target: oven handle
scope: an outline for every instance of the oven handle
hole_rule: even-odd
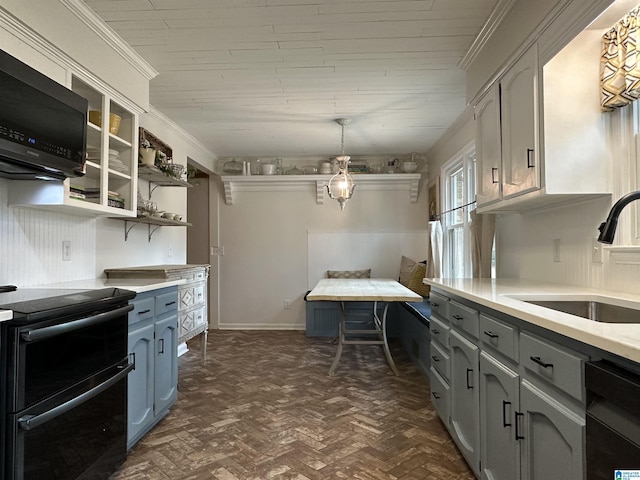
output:
[[[36,428],[60,415],[65,413],[75,408],[106,390],[127,376],[134,366],[132,363],[125,366],[118,366],[122,370],[107,380],[95,387],[78,396],[39,415],[26,415],[17,419],[17,421],[20,429],[29,431]]]
[[[128,304],[129,305],[88,317],[83,318],[73,321],[42,328],[26,330],[21,333],[21,338],[26,342],[39,341],[67,333],[72,331],[101,323],[126,314],[130,311],[134,309],[134,305]]]

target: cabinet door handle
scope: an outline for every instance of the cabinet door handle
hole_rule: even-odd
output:
[[[510,402],[503,400],[502,403],[503,426],[504,427],[509,427],[513,425],[507,421],[507,416],[506,409],[507,405],[511,406],[511,402]]]
[[[435,400],[439,400],[440,398],[440,397],[436,392],[432,392],[432,394]]]
[[[494,332],[488,331],[484,331],[483,333],[492,339],[500,337],[499,336],[499,335],[492,333]]]
[[[516,412],[515,415],[515,440],[521,440],[525,438],[524,436],[520,435],[519,420],[520,417],[524,417],[524,413]]]
[[[440,360],[438,356],[437,355],[433,355],[432,358],[433,361],[435,362],[439,362]]]
[[[473,373],[473,369],[469,369],[469,367],[466,371],[466,385],[467,389],[473,389],[473,386],[471,382],[470,381],[469,373]]]
[[[492,167],[491,171],[492,179],[492,183],[495,184],[499,183],[498,168],[496,167]]]
[[[542,361],[540,357],[538,357],[530,356],[530,359],[535,363],[545,368],[553,368],[553,364],[551,363],[546,363]]]
[[[528,148],[527,149],[527,167],[530,168],[534,168],[535,166],[535,164],[533,162],[533,157],[534,149]]]
[[[151,310],[149,309],[145,309],[147,310],[142,310],[138,312],[138,315],[142,315],[150,312]]]
[[[135,352],[131,352],[129,355],[130,361],[129,363],[133,365],[132,371],[133,370],[135,370],[136,366],[136,360],[135,362],[136,357]]]
[[[158,340],[158,349],[159,349],[158,353],[160,354],[164,354],[164,338],[163,340],[162,338]]]
[[[464,318],[464,317],[457,315],[453,315],[453,318],[458,321],[462,321]]]

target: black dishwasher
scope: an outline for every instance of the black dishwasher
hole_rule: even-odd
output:
[[[607,361],[587,362],[585,372],[587,395],[586,442],[587,480],[596,480],[626,478],[639,478],[634,472],[640,473],[640,376]]]

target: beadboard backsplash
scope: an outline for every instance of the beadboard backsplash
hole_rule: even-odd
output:
[[[96,219],[50,211],[8,206],[7,189],[7,180],[0,179],[0,285],[9,284],[20,286],[30,286],[43,284],[77,280],[96,277]],[[70,260],[63,260],[63,241],[70,241]]]

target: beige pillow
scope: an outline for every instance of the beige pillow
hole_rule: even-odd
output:
[[[423,278],[425,278],[426,272],[426,265],[422,263],[417,263],[413,270],[412,275],[407,288],[424,297],[428,297],[430,292],[430,286],[423,283]]]
[[[371,269],[364,270],[355,270],[341,271],[337,271],[327,270],[327,278],[344,278],[351,279],[366,278],[370,278]]]
[[[416,261],[402,255],[401,262],[399,278],[399,283],[407,287],[411,279],[416,262]]]

